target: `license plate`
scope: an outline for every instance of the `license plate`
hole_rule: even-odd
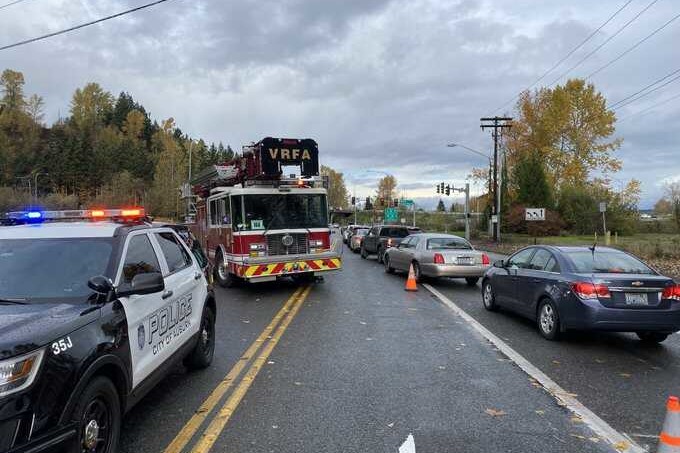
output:
[[[625,293],[625,300],[627,305],[649,305],[648,299],[648,295],[645,293]]]
[[[457,257],[457,264],[462,265],[468,265],[472,264],[472,257]]]

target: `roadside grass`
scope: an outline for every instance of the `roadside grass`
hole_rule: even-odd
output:
[[[663,274],[674,277],[680,278],[680,234],[656,233],[641,233],[629,236],[612,236],[610,246],[629,252],[639,257]],[[473,242],[481,249],[506,254],[510,254],[525,246],[534,244],[555,245],[591,246],[595,241],[595,235],[571,235],[563,236],[533,237],[528,235],[514,234],[507,234],[501,236],[502,244],[496,244],[485,238]],[[597,239],[597,243],[602,246],[606,243],[600,234]]]
[[[643,233],[629,236],[611,236],[610,246],[621,249],[642,257],[649,258],[680,258],[680,234],[654,233]],[[592,245],[596,240],[595,235],[552,236],[535,238],[527,235],[506,235],[502,238],[504,242],[519,245],[539,244],[550,245]],[[597,237],[597,244],[601,245],[605,245],[604,239],[601,235]]]

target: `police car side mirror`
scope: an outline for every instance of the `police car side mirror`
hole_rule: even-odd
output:
[[[153,272],[149,273],[142,273],[134,276],[130,284],[125,287],[118,290],[117,295],[121,297],[133,295],[142,295],[156,293],[164,290],[165,288],[164,281],[161,273],[157,272]]]
[[[107,294],[113,289],[113,285],[110,279],[101,275],[93,277],[88,281],[88,287],[98,294]]]

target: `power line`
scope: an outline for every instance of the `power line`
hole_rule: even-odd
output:
[[[14,1],[1,5],[0,6],[0,10],[11,6],[25,1],[27,0],[14,0]]]
[[[679,93],[675,95],[651,106],[627,116],[617,121],[620,122],[627,120],[631,118],[645,113],[655,108],[659,107],[668,103],[676,99],[680,98],[680,93]]]
[[[500,110],[512,102],[521,95],[521,93],[529,90],[532,88],[542,80],[550,73],[559,66],[590,40],[603,28],[612,20],[634,0],[629,0],[616,11],[604,22],[595,30],[591,33],[582,41],[549,69],[542,74],[539,78],[526,88],[495,110],[494,113]]]
[[[614,110],[617,110],[630,104],[635,102],[644,97],[662,88],[679,79],[680,79],[680,75],[677,75],[663,84],[656,87],[624,103],[619,104]]]
[[[553,85],[561,79],[566,75],[579,66],[602,48],[618,35],[643,14],[656,3],[659,1],[657,0],[652,0],[647,6],[640,11],[622,26],[612,35],[608,38],[602,43],[580,60],[576,64],[572,66],[549,84],[549,85]]]
[[[625,102],[652,87],[660,83],[676,74],[680,73],[680,68],[679,68],[662,77],[658,79],[632,94],[610,105],[609,108],[616,108],[621,104],[625,103]]]
[[[644,38],[640,40],[632,46],[604,65],[596,70],[586,77],[588,79],[610,66],[614,63],[619,60],[626,55],[634,50],[650,38],[665,28],[680,17],[680,14],[677,14],[660,27],[655,30]]]
[[[92,21],[78,25],[65,29],[22,41],[0,47],[0,51],[20,46],[42,40],[59,35],[90,26],[99,23],[147,8],[169,1],[170,0],[156,0],[156,1],[149,3],[118,13],[111,15]]]

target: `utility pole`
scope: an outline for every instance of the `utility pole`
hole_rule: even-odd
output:
[[[496,116],[489,118],[480,118],[481,124],[480,126],[483,131],[489,128],[493,129],[492,136],[494,140],[493,173],[493,215],[492,219],[496,220],[493,231],[493,237],[496,242],[500,241],[500,193],[500,187],[498,178],[499,146],[500,130],[511,127],[510,122],[514,119],[510,117],[500,117]]]

